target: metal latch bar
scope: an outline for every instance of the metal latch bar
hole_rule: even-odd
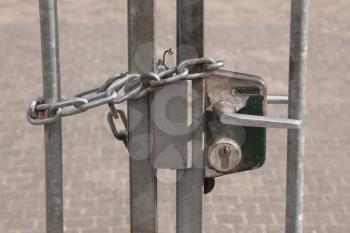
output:
[[[288,96],[278,95],[268,95],[267,98],[267,103],[270,104],[288,104]]]
[[[299,120],[290,119],[286,119],[274,117],[262,116],[242,114],[234,113],[231,108],[225,106],[221,104],[219,104],[214,107],[214,112],[219,118],[222,123],[225,124],[244,126],[251,127],[276,128],[297,129],[301,128],[303,122]]]

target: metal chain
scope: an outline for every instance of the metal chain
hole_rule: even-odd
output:
[[[120,109],[117,109],[114,104],[110,103],[108,105],[110,108],[110,110],[107,116],[107,120],[110,127],[113,135],[117,140],[122,140],[127,149],[128,141],[128,136],[127,119],[126,115],[124,111]],[[123,130],[118,130],[114,121],[114,119],[118,119],[120,118],[123,124],[125,129]]]
[[[126,130],[118,131],[117,128],[112,126],[113,119],[121,118],[126,129],[126,118],[124,112],[115,108],[114,104],[120,104],[131,99],[142,98],[156,89],[160,86],[165,85],[182,80],[192,80],[204,77],[205,72],[211,71],[219,68],[224,65],[224,61],[216,61],[213,59],[204,57],[200,58],[189,59],[182,62],[176,67],[159,70],[157,73],[151,72],[145,74],[127,73],[116,74],[111,77],[101,86],[84,90],[76,94],[72,98],[64,99],[60,101],[49,103],[44,103],[43,99],[39,98],[31,103],[27,112],[27,118],[30,123],[34,125],[38,125],[49,124],[57,121],[63,117],[69,116],[81,113],[93,108],[103,105],[108,104],[111,110],[108,117],[114,136],[119,139],[123,140],[126,145]],[[189,67],[194,65],[203,65],[203,72],[197,73],[189,73]],[[163,61],[162,66],[167,68]]]

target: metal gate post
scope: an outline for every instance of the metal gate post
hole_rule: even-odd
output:
[[[308,28],[308,16],[309,0],[292,0],[291,15],[290,65],[289,86],[289,118],[304,120],[305,112],[305,97],[307,69]],[[288,130],[287,164],[286,214],[286,224],[285,229],[286,233],[303,233],[303,204],[304,172],[304,143],[305,139],[304,134],[304,128]]]
[[[45,142],[45,157],[46,191],[46,233],[63,233],[63,194],[62,171],[62,137],[61,120],[57,121],[57,122],[49,124],[45,124],[44,128]],[[58,30],[57,13],[57,4],[56,0],[40,0],[39,4],[40,8],[41,43],[42,49],[43,92],[43,98],[46,103],[55,102],[60,100],[60,79],[59,56]]]
[[[131,230],[132,233],[153,233],[157,232],[157,213],[156,209],[157,191],[157,184],[155,170],[151,166],[149,157],[150,153],[150,129],[149,108],[150,104],[149,97],[147,96],[141,99],[128,101],[128,147],[130,158],[130,212],[131,216],[130,220]],[[128,0],[128,68],[129,72],[134,72],[143,73],[155,70],[155,27],[154,23],[155,11],[154,0]]]
[[[192,81],[192,125],[196,125],[196,129],[192,130],[192,168],[177,171],[177,190],[176,227],[177,233],[202,233],[202,200],[204,173],[204,150],[203,129],[204,101],[203,95],[204,83],[202,79]],[[186,59],[193,58],[193,56],[202,57],[203,55],[203,0],[177,0],[177,64]],[[196,66],[194,69],[198,69]]]

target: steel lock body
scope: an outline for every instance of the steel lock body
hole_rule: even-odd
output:
[[[296,129],[302,127],[302,121],[293,119],[286,119],[266,116],[267,103],[284,103],[286,99],[275,96],[267,97],[267,89],[262,78],[252,75],[217,69],[216,70],[203,72],[189,77],[194,78],[200,77],[205,79],[205,120],[204,125],[206,148],[206,177],[215,177],[227,174],[255,169],[264,165],[266,154],[266,128],[281,128]],[[158,89],[151,99],[151,133],[153,137],[153,147],[151,155],[151,161],[154,168],[175,169],[188,169],[192,167],[192,142],[191,135],[200,125],[191,117],[193,101],[200,98],[195,92],[190,92],[191,80],[173,83],[171,88],[167,86]],[[172,108],[166,106],[177,106]]]
[[[265,85],[262,78],[251,75],[222,70],[217,70],[210,73],[206,79],[206,122],[205,129],[207,146],[206,161],[206,177],[216,177],[228,174],[255,169],[264,165],[266,154],[266,129],[261,127],[248,127],[237,125],[226,124],[222,123],[216,111],[219,108],[223,108],[234,113],[251,115],[264,116],[266,112],[266,99],[267,93]]]

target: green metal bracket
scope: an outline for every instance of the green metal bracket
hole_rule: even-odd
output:
[[[225,124],[221,122],[214,110],[217,104],[223,104],[230,107],[235,113],[261,116],[265,115],[266,97],[266,89],[262,79],[256,76],[226,71],[217,71],[213,76],[207,78],[207,96],[206,105],[207,109],[206,114],[206,141],[208,146],[207,157],[207,162],[206,177],[214,177],[255,169],[260,167],[264,164],[266,156],[266,129],[261,127],[246,127],[238,125]],[[238,144],[241,155],[236,165],[227,171],[214,168],[210,162],[211,148],[220,139],[232,140]],[[221,93],[221,100],[215,99],[214,95],[218,97],[217,93]],[[231,95],[229,97],[225,95]]]

